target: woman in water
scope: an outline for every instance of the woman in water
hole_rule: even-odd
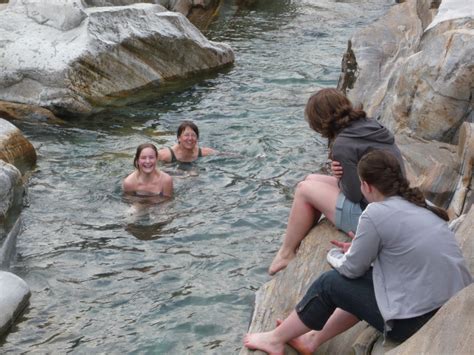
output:
[[[179,125],[177,132],[177,138],[178,142],[172,147],[160,149],[159,154],[159,160],[169,163],[177,162],[188,163],[195,161],[200,157],[211,155],[217,153],[213,149],[205,147],[198,147],[199,133],[199,129],[192,121],[184,121]]]
[[[367,204],[360,190],[357,172],[357,163],[364,154],[373,149],[387,149],[396,155],[403,168],[401,153],[395,143],[394,136],[383,126],[375,120],[367,118],[363,110],[355,109],[347,98],[339,91],[335,89],[323,89],[310,96],[305,108],[305,117],[312,129],[328,139],[330,148],[333,176],[314,174],[310,175],[297,186],[283,242],[269,269],[269,274],[272,275],[285,268],[294,257],[297,249],[301,242],[322,214],[340,229],[351,235],[356,231],[358,220],[360,215]]]
[[[410,188],[398,160],[393,154],[377,149],[364,156],[358,164],[361,190],[369,204],[361,216],[355,237],[351,243],[332,242],[339,247],[329,251],[327,258],[334,270],[323,273],[311,286],[294,311],[274,331],[247,335],[244,340],[245,347],[266,351],[271,354],[283,354],[285,343],[289,343],[302,353],[311,354],[325,341],[350,328],[360,320],[364,320],[388,337],[396,341],[403,341],[412,335],[433,316],[440,307],[459,291],[473,282],[452,230],[448,228],[446,211],[427,205],[424,196],[418,188]]]
[[[146,143],[138,146],[136,152],[133,164],[136,170],[126,177],[123,182],[123,191],[126,193],[147,196],[152,196],[171,197],[173,194],[173,182],[171,177],[166,173],[157,169],[158,150],[152,143]]]

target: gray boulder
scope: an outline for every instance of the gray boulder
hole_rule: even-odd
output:
[[[27,305],[31,294],[28,285],[19,277],[9,272],[0,271],[0,295],[0,336],[4,334],[11,326],[20,313],[22,312]]]
[[[19,185],[21,180],[21,174],[19,170],[14,166],[5,162],[0,159],[0,222],[2,222],[6,216],[14,200],[14,193],[15,187]]]
[[[348,96],[355,102],[363,103],[371,116],[380,118],[387,127],[398,133],[412,133],[422,138],[452,142],[459,127],[472,114],[473,100],[470,89],[474,86],[474,66],[471,55],[474,51],[474,35],[471,29],[474,16],[471,3],[454,0],[443,0],[443,9],[437,16],[436,2],[429,0],[415,0],[396,5],[382,18],[372,25],[357,32],[351,40],[353,53],[357,64],[354,83],[340,83],[341,88],[348,87]],[[446,13],[456,13],[456,16],[446,16]]]
[[[0,13],[0,100],[30,104],[48,108],[56,114],[71,113],[90,113],[95,107],[118,101],[128,92],[153,84],[158,86],[200,72],[228,65],[234,61],[233,50],[227,45],[209,41],[182,14],[168,11],[160,5],[138,4],[127,6],[85,8],[79,0],[62,1],[42,0],[16,0]]]

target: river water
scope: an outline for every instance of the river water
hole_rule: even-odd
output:
[[[210,39],[229,43],[235,51],[235,65],[217,73],[172,87],[158,97],[99,114],[92,118],[75,120],[62,127],[21,124],[20,128],[36,147],[39,159],[27,185],[27,205],[22,212],[23,227],[17,243],[17,256],[10,268],[30,285],[32,292],[30,306],[2,343],[1,352],[35,353],[225,354],[238,352],[252,312],[255,292],[268,278],[266,271],[278,247],[285,228],[295,184],[309,173],[323,170],[327,155],[325,141],[309,130],[303,116],[304,103],[315,89],[337,85],[341,60],[347,41],[355,30],[379,17],[392,3],[388,1],[290,1],[272,0],[251,9],[238,10],[227,0],[219,17],[206,34]],[[136,208],[121,195],[120,182],[132,169],[133,154],[138,144],[151,141],[162,147],[175,143],[175,130],[182,119],[194,119],[201,131],[201,145],[213,147],[226,154],[201,159],[190,171],[183,172],[172,166],[161,167],[175,176],[175,199],[164,203]]]

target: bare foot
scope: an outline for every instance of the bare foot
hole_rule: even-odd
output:
[[[278,272],[287,267],[287,266],[291,260],[295,257],[295,253],[288,253],[290,254],[285,253],[280,249],[270,265],[268,272],[270,275],[274,275]]]
[[[244,346],[252,350],[260,350],[266,352],[270,355],[284,355],[284,343],[280,343],[272,336],[272,332],[266,332],[262,333],[258,333],[248,334],[244,337]]]
[[[289,341],[286,343],[289,345],[293,348],[301,355],[312,355],[316,349],[315,345],[312,340],[315,334],[315,332],[311,331]],[[283,321],[281,319],[277,319],[276,323],[278,327]]]

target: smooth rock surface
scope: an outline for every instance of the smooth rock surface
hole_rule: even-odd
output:
[[[0,222],[4,219],[8,212],[13,202],[14,198],[14,190],[16,186],[20,183],[21,179],[21,174],[19,170],[14,166],[0,159]]]
[[[0,335],[3,335],[10,327],[14,322],[17,317],[25,308],[31,295],[28,285],[19,277],[9,272],[1,271],[0,272]]]
[[[33,122],[35,123],[40,122],[51,124],[60,124],[64,123],[64,121],[55,116],[52,112],[44,108],[32,105],[21,104],[10,102],[0,101],[0,117],[7,120],[19,120]]]
[[[397,347],[386,353],[390,355],[435,354],[471,354],[474,347],[474,337],[472,337],[472,331],[474,328],[474,283],[462,290],[445,304],[427,324],[414,335]]]
[[[0,159],[15,166],[22,171],[24,168],[31,167],[35,164],[37,158],[35,149],[30,142],[26,139],[18,128],[9,122],[1,118],[0,119]]]
[[[396,5],[382,18],[370,26],[357,32],[352,39],[352,47],[357,63],[357,78],[352,88],[346,92],[353,102],[363,103],[369,114],[374,117],[381,117],[381,121],[394,132],[415,134],[421,138],[452,142],[459,127],[468,117],[472,111],[473,100],[470,89],[474,86],[474,67],[472,60],[474,44],[473,17],[468,14],[464,17],[440,22],[425,32],[425,28],[432,22],[437,10],[432,8],[432,1],[424,0],[412,0]]]
[[[343,233],[336,230],[329,221],[323,220],[312,229],[303,241],[296,256],[286,269],[282,270],[270,281],[265,284],[257,291],[254,311],[248,332],[252,333],[266,331],[274,329],[278,318],[284,319],[289,314],[304,295],[307,289],[319,274],[330,269],[326,259],[327,250],[331,247],[330,240],[336,239],[341,241],[349,239]],[[353,354],[352,345],[356,340],[361,332],[368,327],[364,321],[359,324],[342,334],[329,341],[318,350],[322,353],[333,354]],[[264,354],[259,351],[253,352],[244,347],[239,354]],[[287,354],[297,354],[291,348],[287,347]]]
[[[77,113],[89,113],[96,107],[121,99],[129,92],[152,84],[158,85],[194,74],[228,65],[234,61],[233,50],[227,45],[209,41],[181,14],[168,11],[160,5],[138,4],[127,6],[83,8],[79,2],[58,5],[55,12],[42,11],[53,0],[19,0],[0,13],[0,100],[30,104],[48,108],[56,114]],[[30,7],[42,10],[33,16]]]

